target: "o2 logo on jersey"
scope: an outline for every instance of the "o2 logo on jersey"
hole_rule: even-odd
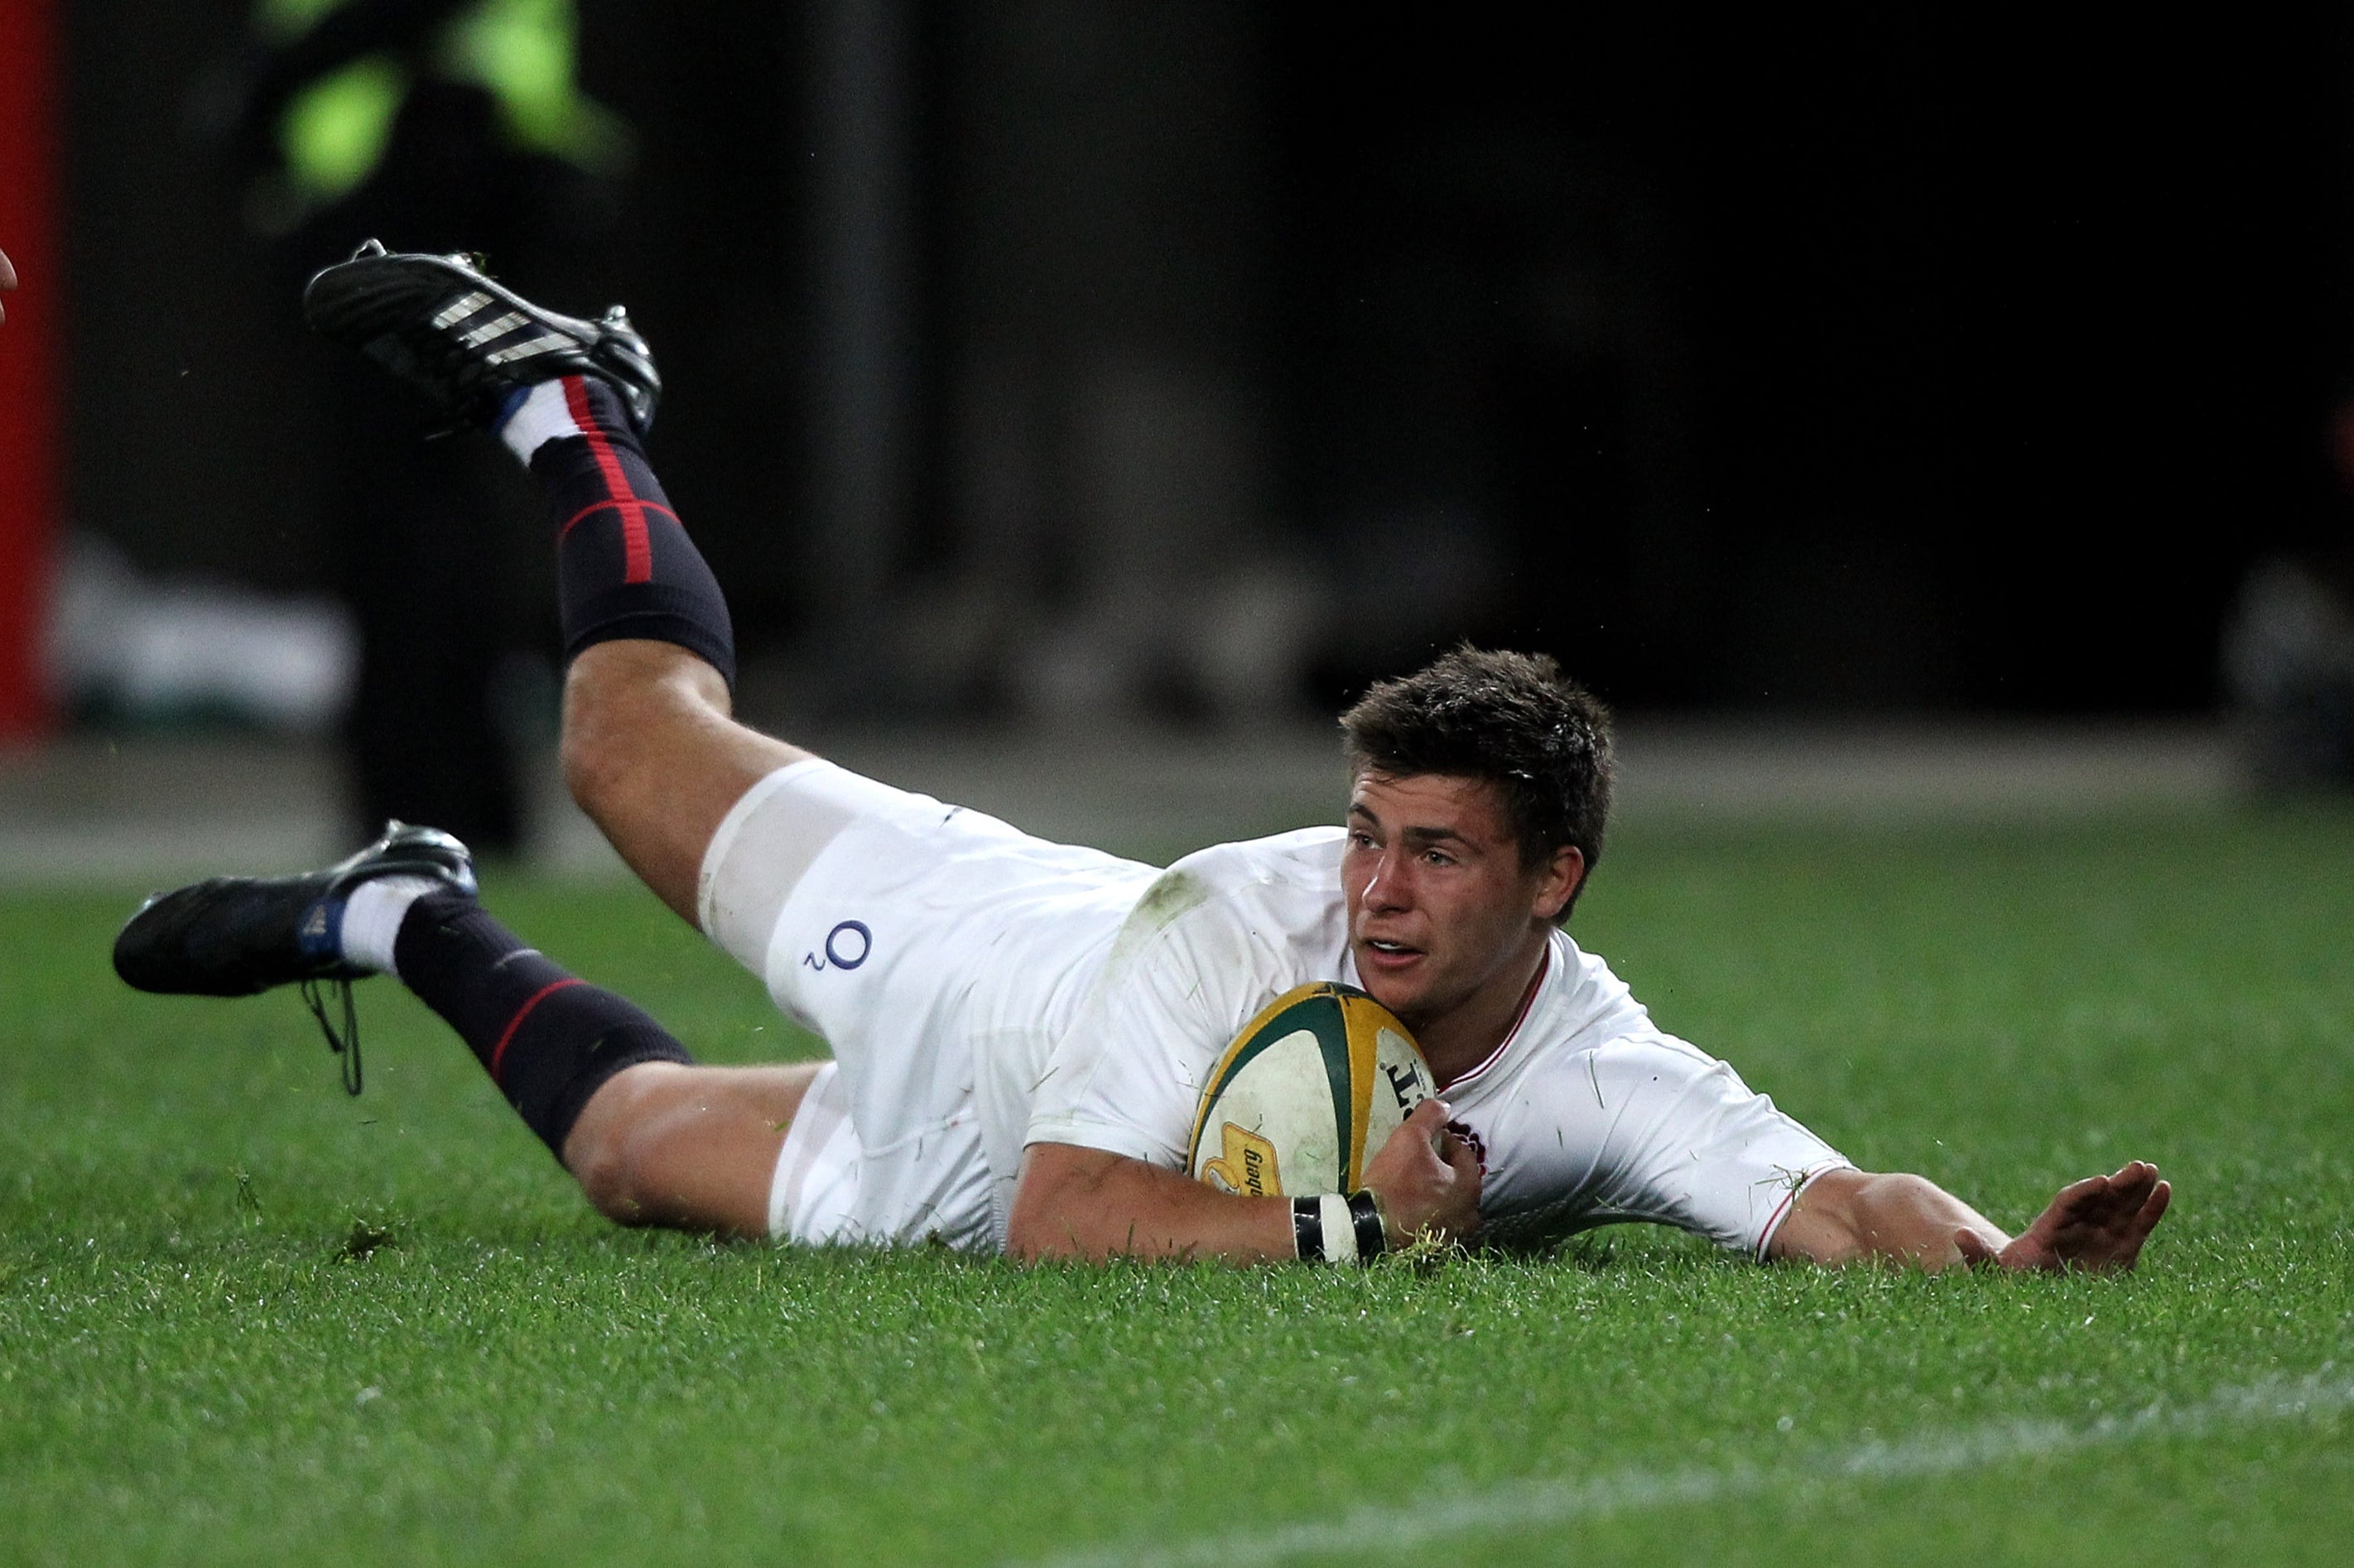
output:
[[[863,922],[853,919],[837,923],[829,933],[823,944],[823,957],[815,951],[804,953],[803,965],[819,972],[830,968],[852,971],[864,963],[872,952],[873,938],[870,927]]]

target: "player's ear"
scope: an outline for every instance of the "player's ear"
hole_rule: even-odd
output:
[[[1550,922],[1559,919],[1583,882],[1586,865],[1582,851],[1571,844],[1559,846],[1539,871],[1532,913],[1539,920]]]

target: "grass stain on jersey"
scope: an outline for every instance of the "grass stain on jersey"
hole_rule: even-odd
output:
[[[1134,956],[1154,937],[1183,916],[1209,901],[1214,892],[1209,885],[1191,872],[1174,868],[1162,874],[1147,888],[1122,924],[1105,965],[1108,972]]]

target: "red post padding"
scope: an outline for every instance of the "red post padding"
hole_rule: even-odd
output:
[[[41,662],[51,548],[62,500],[60,258],[56,178],[58,166],[57,7],[54,0],[0,0],[0,244],[19,274],[18,291],[0,297],[7,319],[0,323],[0,744],[39,736],[49,722]]]

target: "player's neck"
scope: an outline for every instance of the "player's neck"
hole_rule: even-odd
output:
[[[1416,1032],[1416,1040],[1441,1088],[1468,1075],[1490,1057],[1518,1024],[1544,970],[1548,957],[1550,927],[1536,927],[1526,941],[1476,992],[1443,1015],[1425,1022]]]

